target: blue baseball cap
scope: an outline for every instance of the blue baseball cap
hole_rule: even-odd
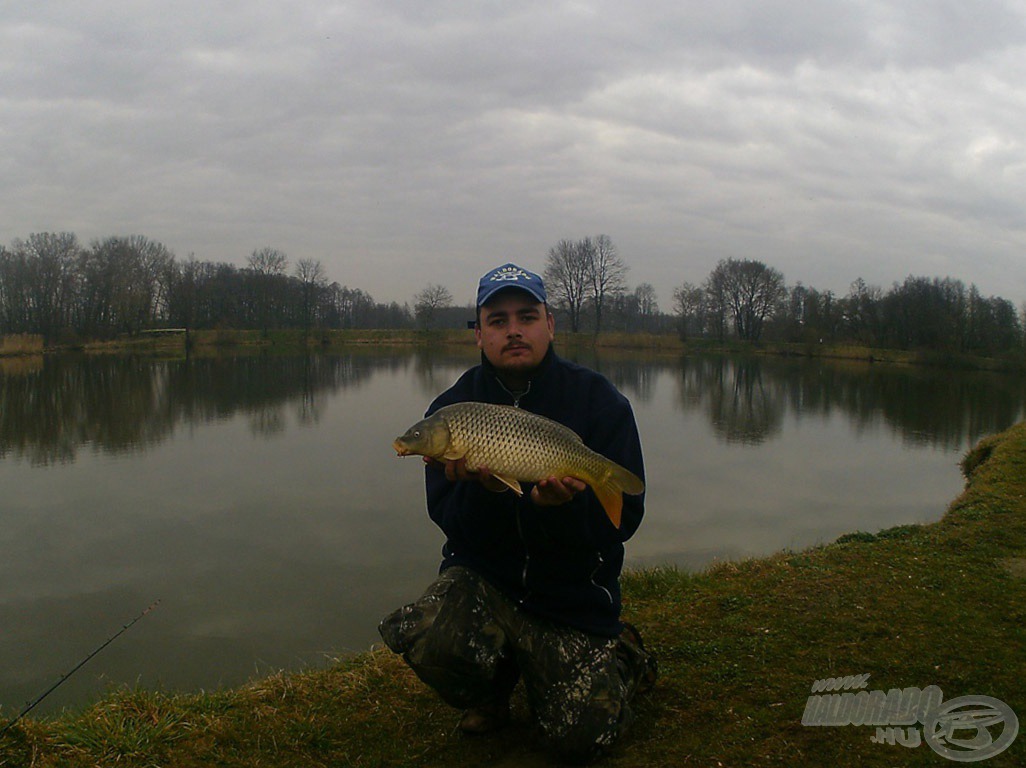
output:
[[[488,272],[480,279],[477,297],[477,307],[484,305],[495,294],[499,291],[510,288],[516,288],[526,291],[538,301],[542,303],[547,303],[545,287],[541,277],[512,263],[507,263]]]

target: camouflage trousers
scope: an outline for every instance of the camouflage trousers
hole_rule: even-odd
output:
[[[629,703],[642,681],[645,665],[625,651],[623,640],[596,636],[528,614],[475,573],[459,566],[446,569],[418,600],[383,618],[378,630],[389,649],[401,655],[422,681],[434,688],[445,702],[460,709],[481,707],[507,700],[519,678],[523,679],[528,703],[545,737],[563,757],[578,762],[591,760],[623,734],[633,719]],[[649,663],[654,678],[654,661]]]

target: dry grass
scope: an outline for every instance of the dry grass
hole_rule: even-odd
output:
[[[10,335],[0,335],[0,356],[29,355],[41,355],[44,350],[44,340],[41,335],[31,334],[12,334]]]

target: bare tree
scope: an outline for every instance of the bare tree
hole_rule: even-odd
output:
[[[351,289],[334,282],[328,288],[331,304],[331,311],[334,326],[342,328],[351,328],[368,327],[372,323],[375,309],[375,304],[372,297],[360,289]]]
[[[315,259],[303,259],[298,262],[295,272],[295,276],[300,282],[302,298],[302,305],[301,310],[303,327],[308,330],[318,318],[317,310],[319,303],[318,298],[327,284],[326,273],[321,262]]]
[[[248,260],[251,287],[249,307],[250,315],[257,320],[265,336],[268,334],[273,319],[281,320],[287,301],[285,294],[287,289],[287,281],[285,277],[288,261],[286,254],[274,248],[266,247],[253,251]]]
[[[104,335],[119,331],[135,334],[141,328],[154,322],[166,308],[168,266],[174,257],[166,247],[143,236],[136,235],[125,237],[112,237],[93,243],[89,251],[82,254],[78,268],[82,279],[81,295],[84,324],[89,332]]]
[[[784,277],[778,270],[768,267],[760,261],[728,259],[720,261],[711,274],[707,283],[707,295],[712,305],[731,314],[738,337],[744,340],[759,341],[765,320],[785,297]]]
[[[248,259],[249,269],[254,273],[271,276],[280,276],[285,274],[288,264],[286,253],[270,247],[263,247],[252,252]]]
[[[196,328],[199,310],[199,303],[198,296],[201,283],[204,264],[195,259],[195,255],[191,254],[184,262],[175,265],[170,286],[168,300],[168,315],[171,323],[188,329]]]
[[[555,305],[568,313],[572,332],[580,331],[583,309],[589,301],[595,311],[595,333],[601,330],[604,312],[610,306],[611,300],[619,298],[626,290],[626,279],[627,267],[619,256],[615,246],[607,235],[599,235],[594,238],[586,237],[578,241],[562,240],[549,251],[544,276],[550,297]]]
[[[642,329],[647,331],[651,329],[651,324],[652,320],[659,312],[657,297],[654,286],[651,283],[645,282],[638,285],[635,289],[633,295],[636,302],[637,310],[641,320]]]
[[[679,323],[679,332],[682,339],[686,339],[694,335],[700,335],[704,332],[706,323],[706,291],[699,286],[686,282],[673,290],[674,312],[678,317]]]
[[[81,251],[77,238],[72,232],[31,234],[26,242],[14,241],[14,248],[25,261],[28,271],[27,299],[30,312],[30,322],[33,328],[41,332],[47,341],[52,341],[58,331],[71,325],[71,314],[77,277],[76,270]]]
[[[579,332],[583,304],[588,295],[592,256],[590,241],[575,243],[569,240],[561,240],[558,244],[549,250],[544,275],[549,301],[554,305],[566,311],[570,320],[571,332]]]
[[[295,272],[296,277],[304,284],[317,285],[325,284],[326,274],[322,262],[316,259],[303,259],[298,262]]]
[[[590,297],[595,307],[595,333],[601,330],[603,312],[609,298],[622,294],[626,289],[626,276],[628,268],[619,256],[616,248],[609,236],[600,234],[593,241],[588,237],[583,241],[590,252]]]
[[[874,343],[879,337],[879,308],[883,294],[882,289],[877,286],[870,286],[860,277],[851,283],[847,300],[847,313],[848,333],[852,338],[865,343]]]
[[[415,315],[422,328],[427,329],[431,327],[439,310],[451,306],[453,299],[451,292],[442,285],[432,284],[418,292],[414,298],[415,310]]]
[[[681,338],[685,339],[695,335],[700,335],[705,331],[706,317],[706,296],[705,289],[700,286],[686,282],[673,289],[673,314],[677,316],[677,330]]]
[[[728,308],[728,288],[725,270],[716,269],[709,276],[704,284],[705,298],[706,322],[710,331],[722,342],[726,337],[728,324],[727,320]]]
[[[28,314],[29,275],[25,255],[0,245],[0,333],[19,333],[31,330]]]
[[[642,315],[651,316],[658,314],[659,310],[657,296],[654,286],[650,283],[644,281],[635,288],[634,294],[638,302],[639,311]]]

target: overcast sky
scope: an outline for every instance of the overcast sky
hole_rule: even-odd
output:
[[[1019,304],[1026,299],[1026,3],[1021,0],[848,0],[687,0],[600,2],[450,0],[365,1],[73,0],[1,1],[0,6],[0,243],[44,231],[73,231],[84,243],[113,234],[143,234],[185,257],[242,264],[254,249],[271,245],[297,260],[321,259],[330,280],[368,291],[377,301],[406,301],[429,282],[446,285],[459,303],[471,302],[479,274],[507,260],[541,271],[548,249],[561,239],[608,233],[629,268],[629,284],[653,283],[662,308],[670,311],[673,286],[703,281],[720,258],[756,258],[782,271],[787,281],[845,294],[856,277],[886,289],[910,275],[955,277]]]

